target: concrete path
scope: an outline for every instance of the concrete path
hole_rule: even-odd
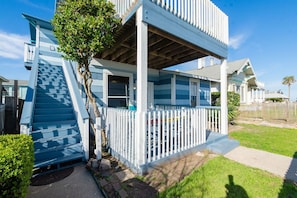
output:
[[[257,168],[268,171],[269,172],[281,177],[287,179],[297,182],[297,159],[277,154],[275,154],[264,151],[254,149],[241,146],[239,146],[233,150],[228,153],[224,155],[225,157],[238,162],[245,165]]]
[[[76,167],[75,167],[73,172],[67,177],[61,180],[47,185],[39,186],[30,186],[28,191],[27,198],[83,198],[91,198],[95,197],[102,198],[104,197],[98,187],[90,172],[85,168],[85,165],[81,165]]]

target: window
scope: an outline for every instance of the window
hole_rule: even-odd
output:
[[[108,78],[108,106],[111,107],[118,107],[127,108],[129,103],[129,77],[115,76],[109,75]]]

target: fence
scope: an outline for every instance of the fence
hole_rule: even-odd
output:
[[[248,105],[244,106],[240,106],[240,113],[239,118],[242,119],[246,118],[261,119],[269,121],[274,120],[283,120],[293,122],[297,122],[297,103],[259,103],[257,104]]]
[[[170,110],[155,110],[147,112],[145,118],[147,124],[146,131],[144,131],[146,140],[145,147],[145,163],[148,164],[186,150],[193,148],[206,142],[206,136],[207,130],[213,129],[219,131],[220,127],[220,121],[214,124],[210,122],[220,119],[219,108],[213,108],[197,107],[195,108],[189,108]],[[113,155],[131,168],[136,168],[136,162],[137,162],[135,149],[137,148],[136,132],[135,121],[136,111],[126,110],[127,109],[102,108],[102,118],[104,121],[102,125],[105,129],[108,141],[108,145]],[[137,131],[139,134],[141,131]]]

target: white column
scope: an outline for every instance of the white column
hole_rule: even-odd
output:
[[[220,69],[221,87],[221,91],[220,89],[221,95],[221,133],[224,134],[228,134],[228,117],[227,100],[227,71],[226,73],[227,67],[227,63],[226,59],[223,59],[221,65]]]
[[[138,166],[145,164],[145,152],[146,144],[145,140],[146,134],[146,127],[145,114],[147,110],[147,86],[148,64],[148,28],[147,24],[142,21],[143,11],[142,5],[137,11],[136,15],[137,37],[137,100],[136,123],[136,135],[135,133],[136,157]]]

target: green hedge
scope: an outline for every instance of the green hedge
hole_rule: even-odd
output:
[[[230,123],[235,120],[239,113],[238,107],[240,106],[240,95],[234,92],[227,92],[227,97],[228,115],[228,122]],[[213,92],[212,95],[212,105],[215,106],[220,106],[220,92]]]
[[[33,142],[31,136],[25,135],[4,135],[0,137],[0,197],[6,198],[21,197],[26,197],[27,190],[30,184],[30,179],[32,175],[33,166],[34,160],[34,151]]]

